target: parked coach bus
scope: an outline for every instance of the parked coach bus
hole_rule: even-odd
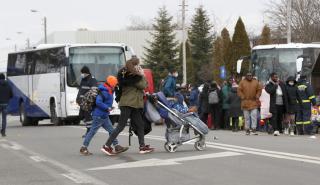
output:
[[[306,44],[290,43],[292,44],[265,45],[255,46],[252,50],[250,57],[242,57],[249,60],[250,64],[250,68],[253,73],[262,84],[265,84],[269,79],[269,77],[272,72],[276,72],[281,80],[286,81],[289,76],[294,76],[298,79],[300,75],[306,75],[308,80],[312,86],[314,90],[315,95],[320,96],[320,44]],[[241,66],[243,59],[239,59],[237,63],[237,72],[241,74]],[[269,110],[269,101],[261,101],[261,107],[266,107],[266,110]]]
[[[104,82],[107,75],[115,75],[120,67],[124,65],[125,61],[133,55],[132,49],[123,44],[115,44],[87,44],[41,45],[35,49],[13,53],[9,53],[8,57],[7,72],[8,80],[14,91],[14,97],[10,102],[8,108],[9,113],[20,116],[20,120],[23,126],[32,125],[37,125],[39,120],[50,118],[51,122],[56,125],[60,125],[64,122],[70,122],[75,124],[79,123],[78,115],[79,111],[79,107],[76,102],[76,96],[78,92],[78,88],[80,83],[80,70],[84,65],[88,66],[93,76],[100,82]],[[119,109],[115,109],[110,115],[111,118],[118,117],[120,113]]]

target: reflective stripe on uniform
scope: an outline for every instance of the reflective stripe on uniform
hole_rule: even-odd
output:
[[[310,100],[314,98],[315,98],[314,94],[313,96],[310,96],[309,99]]]
[[[307,86],[305,85],[299,85],[298,87],[299,89],[303,88],[307,88]]]
[[[302,100],[303,103],[309,103],[311,101],[309,100]]]
[[[309,124],[311,124],[311,121],[307,121],[303,122],[304,125]]]
[[[300,125],[304,123],[305,122],[296,122],[296,124]]]

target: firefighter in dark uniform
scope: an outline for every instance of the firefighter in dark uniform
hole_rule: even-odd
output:
[[[298,92],[299,109],[298,109],[296,122],[297,130],[297,134],[301,135],[306,134],[310,134],[311,118],[311,107],[316,105],[316,100],[312,87],[306,79],[307,77],[304,75],[302,75],[299,80],[297,84]]]
[[[96,87],[97,85],[97,80],[92,76],[88,67],[87,66],[83,66],[81,70],[81,80],[78,93],[77,96],[77,103],[80,104],[80,100],[82,96],[83,97],[85,93],[89,91],[92,87]],[[87,129],[85,135],[81,136],[84,137],[88,133],[91,127],[92,117],[90,112],[85,111],[80,107],[79,117],[85,124]]]

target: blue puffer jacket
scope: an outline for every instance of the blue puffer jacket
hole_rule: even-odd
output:
[[[109,115],[109,111],[111,110],[113,102],[113,92],[111,95],[108,89],[102,84],[98,87],[101,93],[96,98],[96,105],[94,109],[93,108],[92,116],[96,116],[98,117],[105,118]],[[103,94],[103,98],[102,96]]]
[[[164,93],[166,97],[174,97],[175,92],[176,88],[176,77],[175,77],[171,75],[169,75],[165,81],[164,85],[163,92]]]
[[[190,106],[197,106],[198,108],[199,104],[199,93],[200,93],[197,87],[193,87],[193,89],[191,91],[189,100]]]

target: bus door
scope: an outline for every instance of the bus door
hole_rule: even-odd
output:
[[[60,99],[61,113],[61,117],[67,117],[66,110],[66,78],[65,80],[66,72],[66,67],[62,66],[64,67],[61,67],[60,72]]]

